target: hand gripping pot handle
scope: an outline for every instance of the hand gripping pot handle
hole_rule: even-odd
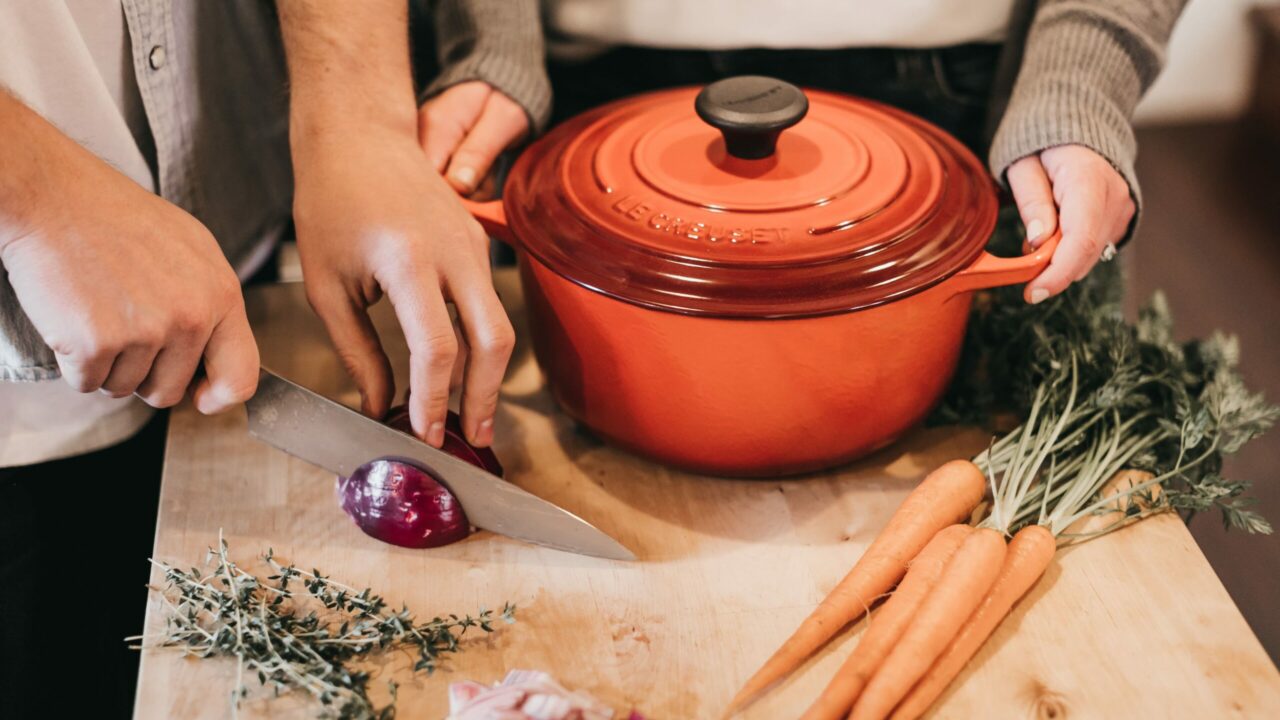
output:
[[[1061,234],[1059,230],[1033,252],[1015,258],[1002,258],[985,251],[969,266],[952,277],[947,284],[954,294],[1029,282],[1046,269],[1061,239]]]

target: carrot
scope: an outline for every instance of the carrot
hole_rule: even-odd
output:
[[[922,715],[942,693],[985,642],[1019,599],[1040,579],[1057,551],[1055,538],[1046,527],[1031,524],[1017,532],[1010,542],[1000,574],[982,602],[952,642],[892,714],[892,720],[912,720]]]
[[[776,682],[791,672],[846,625],[866,612],[871,604],[890,590],[904,575],[907,565],[936,533],[946,526],[967,518],[985,493],[985,478],[976,465],[965,459],[947,463],[934,470],[907,497],[884,529],[850,571],[789,638],[746,683],[729,704],[726,714],[730,714],[743,707]]]
[[[915,612],[941,574],[948,561],[973,530],[969,525],[957,524],[940,530],[912,562],[905,576],[891,596],[872,617],[870,625],[857,645],[820,696],[803,716],[801,720],[838,720],[844,717],[876,668],[890,651],[909,623]]]
[[[965,541],[949,561],[941,576],[920,607],[911,624],[868,683],[849,716],[850,720],[880,719],[886,717],[927,671],[936,658],[942,653],[983,600],[1000,572],[1007,549],[1003,534],[990,528],[977,528]]]

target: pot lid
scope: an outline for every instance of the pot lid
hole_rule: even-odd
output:
[[[568,280],[613,297],[652,308],[691,314],[765,318],[822,315],[881,304],[933,286],[975,261],[994,227],[997,205],[994,187],[981,163],[954,138],[919,118],[881,104],[834,93],[801,90],[785,82],[757,75],[726,79],[703,88],[666,90],[619,101],[588,112],[559,126],[520,155],[506,183],[505,199],[507,219],[526,252]]]

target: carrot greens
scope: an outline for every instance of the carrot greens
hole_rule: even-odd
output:
[[[1114,526],[1091,532],[1092,537],[1153,513],[1173,509],[1189,515],[1216,509],[1228,527],[1252,533],[1271,533],[1271,524],[1253,510],[1248,481],[1227,479],[1223,461],[1276,422],[1280,409],[1246,388],[1238,368],[1239,348],[1236,339],[1218,332],[1206,339],[1177,343],[1168,303],[1159,292],[1141,309],[1135,322],[1126,321],[1114,281],[1114,268],[1101,268],[1063,294],[1036,306],[1023,303],[1015,290],[1001,289],[976,304],[960,372],[935,422],[989,422],[1005,413],[1025,420],[973,460],[999,485],[988,522],[1010,533],[1029,523],[1048,524],[1063,540],[1067,529],[1084,516],[1102,511],[1119,498],[1101,499],[1096,494],[1119,469],[1151,472],[1152,479],[1124,489],[1122,495],[1143,500],[1124,504],[1126,516]]]

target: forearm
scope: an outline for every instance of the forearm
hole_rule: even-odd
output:
[[[0,88],[0,252],[13,240],[30,232],[39,215],[41,202],[57,195],[59,182],[54,176],[63,173],[79,159],[89,163],[77,173],[83,175],[86,169],[110,169],[17,98]]]
[[[1007,109],[992,145],[989,165],[1000,181],[1012,162],[1055,145],[1082,144],[1106,158],[1129,182],[1136,198],[1138,194],[1132,166],[1137,153],[1131,126],[1133,110],[1162,67],[1169,38],[1186,0],[1041,0],[1028,36],[1023,62]]]
[[[336,130],[370,125],[402,129],[411,136],[416,132],[416,107],[409,54],[407,6],[404,0],[367,0],[358,6],[319,0],[279,0],[278,4],[290,78],[290,136],[296,152],[299,144]]]
[[[39,142],[32,142],[33,137],[41,134],[40,125],[48,125],[41,118],[4,90],[0,88],[0,251],[14,238],[25,232],[34,200],[39,165]]]

